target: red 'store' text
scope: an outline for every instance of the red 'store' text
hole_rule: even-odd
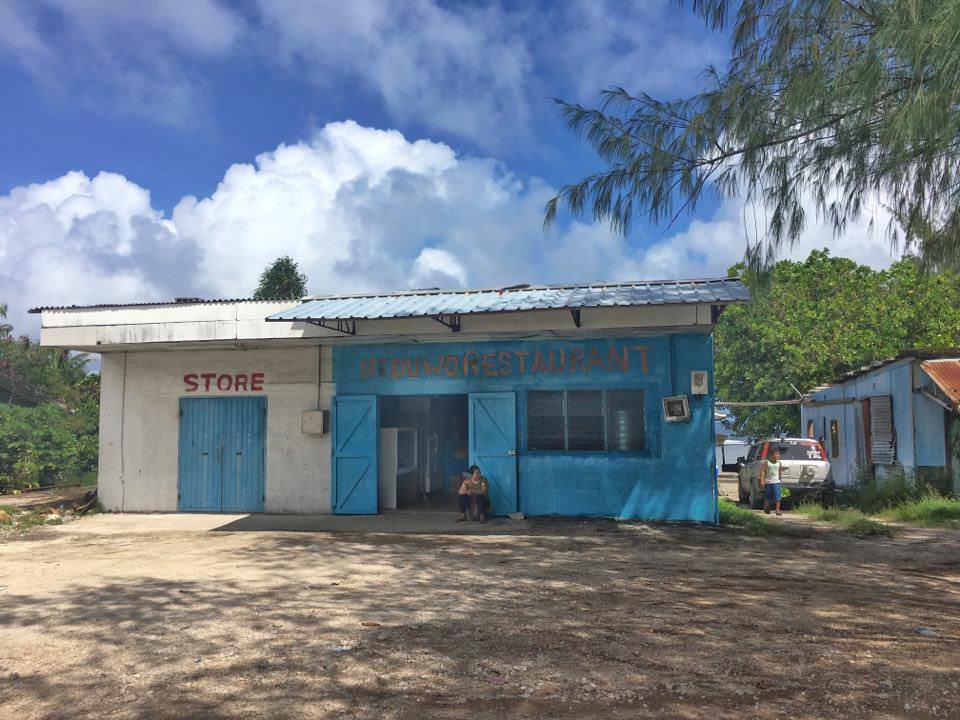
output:
[[[212,391],[227,392],[244,392],[249,391],[258,392],[263,391],[265,375],[262,371],[252,373],[188,373],[183,376],[184,385],[187,392],[208,392]]]

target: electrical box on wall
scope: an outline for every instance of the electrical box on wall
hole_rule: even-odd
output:
[[[305,434],[327,434],[329,431],[329,410],[322,409],[318,410],[311,410],[302,412],[302,432]]]
[[[704,370],[691,371],[691,386],[690,395],[705,395],[709,394],[708,377],[708,372]]]

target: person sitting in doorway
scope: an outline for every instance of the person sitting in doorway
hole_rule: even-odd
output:
[[[489,491],[489,482],[481,473],[478,466],[473,465],[468,469],[468,473],[463,479],[458,494],[458,505],[460,514],[456,521],[465,521],[468,510],[470,511],[471,519],[485,523],[487,519],[487,514],[490,504],[488,495]]]

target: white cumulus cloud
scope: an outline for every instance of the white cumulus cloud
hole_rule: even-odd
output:
[[[26,309],[35,303],[80,304],[167,296],[187,290],[193,285],[198,258],[196,247],[180,238],[170,223],[151,207],[149,193],[118,174],[102,173],[91,179],[81,172],[71,172],[52,181],[14,188],[8,195],[0,197],[0,301],[9,303],[16,328],[35,331],[35,323],[25,316]]]
[[[408,141],[400,132],[367,128],[349,121],[327,125],[309,139],[259,155],[252,164],[233,165],[209,198],[183,197],[168,217],[151,205],[149,191],[120,175],[104,172],[92,178],[76,171],[47,182],[18,187],[0,198],[0,302],[10,302],[14,324],[23,331],[36,332],[36,319],[24,315],[28,306],[166,300],[178,296],[237,297],[251,294],[264,267],[280,255],[291,255],[308,275],[311,294],[425,287],[501,286],[524,282],[564,282],[720,275],[743,255],[749,224],[741,206],[730,201],[710,219],[693,221],[687,228],[641,247],[609,232],[606,226],[577,222],[542,233],[543,206],[555,190],[539,179],[521,180],[495,160],[459,156],[447,145],[427,140]],[[829,245],[837,253],[874,265],[888,264],[891,256],[881,236],[869,234],[864,221],[838,240],[814,219],[793,255]]]

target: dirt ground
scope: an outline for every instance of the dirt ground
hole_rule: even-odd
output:
[[[19,495],[0,495],[0,505],[16,509],[40,507],[56,507],[62,505],[69,507],[72,503],[80,501],[84,494],[94,488],[79,486],[69,486],[29,491]]]
[[[199,516],[100,516],[38,531],[31,539],[0,541],[0,715],[4,718],[417,718],[959,718],[960,707],[960,534],[917,530],[896,539],[858,539],[825,530],[810,538],[750,538],[720,529],[570,521],[497,521],[486,526],[456,525],[446,516],[381,531],[383,518],[317,521]]]

